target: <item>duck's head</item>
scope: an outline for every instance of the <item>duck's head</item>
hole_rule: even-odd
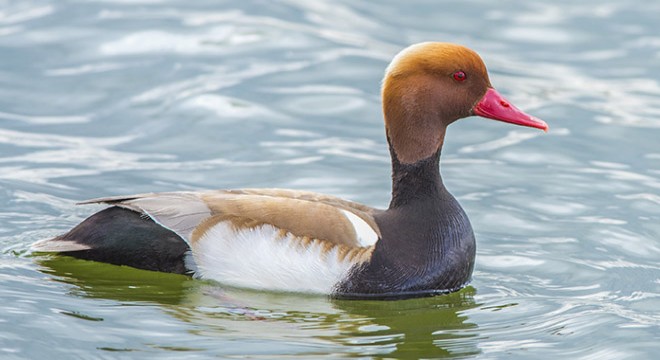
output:
[[[521,111],[499,94],[491,85],[485,65],[477,53],[461,45],[446,43],[427,42],[410,46],[399,53],[387,68],[382,87],[383,108],[388,139],[396,157],[401,163],[414,163],[434,154],[442,147],[446,126],[459,119],[474,115],[519,125],[537,128],[547,131],[548,127],[546,123]]]

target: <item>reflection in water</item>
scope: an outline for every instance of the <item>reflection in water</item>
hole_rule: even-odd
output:
[[[147,271],[140,271],[127,267],[114,266],[88,261],[83,261],[68,257],[53,256],[37,260],[38,264],[44,268],[39,271],[52,275],[56,281],[74,285],[71,291],[71,295],[93,298],[111,299],[118,301],[123,301],[153,302],[164,305],[174,305],[182,302],[186,289],[191,287],[192,279],[186,276]]]
[[[64,257],[50,257],[37,260],[42,272],[52,275],[56,281],[73,285],[72,294],[81,297],[106,299],[135,304],[140,302],[155,303],[172,316],[199,329],[197,334],[220,340],[225,337],[250,339],[258,333],[261,339],[284,342],[301,346],[346,353],[356,357],[368,355],[401,358],[429,357],[434,358],[459,357],[480,353],[477,344],[477,325],[470,322],[464,311],[478,306],[474,300],[475,289],[469,287],[457,293],[429,298],[389,301],[332,300],[325,297],[296,294],[259,292],[248,290],[220,288],[216,283],[194,280],[184,276],[146,271]],[[90,317],[72,310],[71,315],[78,317]],[[309,350],[308,355],[315,354],[314,350]]]
[[[344,345],[361,347],[374,344],[374,349],[388,343],[395,346],[394,350],[387,355],[396,358],[412,358],[423,357],[440,358],[471,355],[480,352],[473,341],[467,339],[476,337],[477,325],[469,322],[463,311],[477,306],[473,298],[475,291],[471,286],[459,292],[438,297],[393,301],[358,301],[342,300],[333,302],[335,307],[355,316],[357,320],[342,329],[341,339]]]

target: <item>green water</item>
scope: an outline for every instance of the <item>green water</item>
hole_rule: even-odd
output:
[[[126,1],[0,1],[0,359],[301,358],[655,359],[660,349],[660,55],[660,3],[636,1],[406,1]],[[398,301],[335,301],[323,297],[248,291],[192,279],[70,259],[29,256],[31,242],[64,232],[99,208],[73,205],[76,201],[108,195],[211,188],[280,187],[325,192],[382,208],[389,202],[389,160],[380,111],[379,82],[387,63],[398,50],[412,43],[428,40],[460,42],[480,52],[490,70],[492,83],[517,106],[549,122],[549,134],[476,118],[465,119],[449,127],[441,164],[445,184],[457,197],[470,217],[479,244],[472,286],[448,296]]]

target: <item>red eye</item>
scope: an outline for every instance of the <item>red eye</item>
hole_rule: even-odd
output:
[[[466,75],[463,71],[458,71],[453,74],[453,78],[457,81],[461,82],[465,80],[466,80],[467,76]]]

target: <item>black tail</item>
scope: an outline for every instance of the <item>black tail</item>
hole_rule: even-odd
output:
[[[52,239],[38,242],[32,248],[37,252],[58,252],[67,256],[119,265],[125,265],[141,269],[182,274],[187,274],[191,272],[186,266],[185,259],[190,248],[177,234],[161,226],[150,219],[134,211],[118,207],[110,207],[92,215],[67,233]]]

